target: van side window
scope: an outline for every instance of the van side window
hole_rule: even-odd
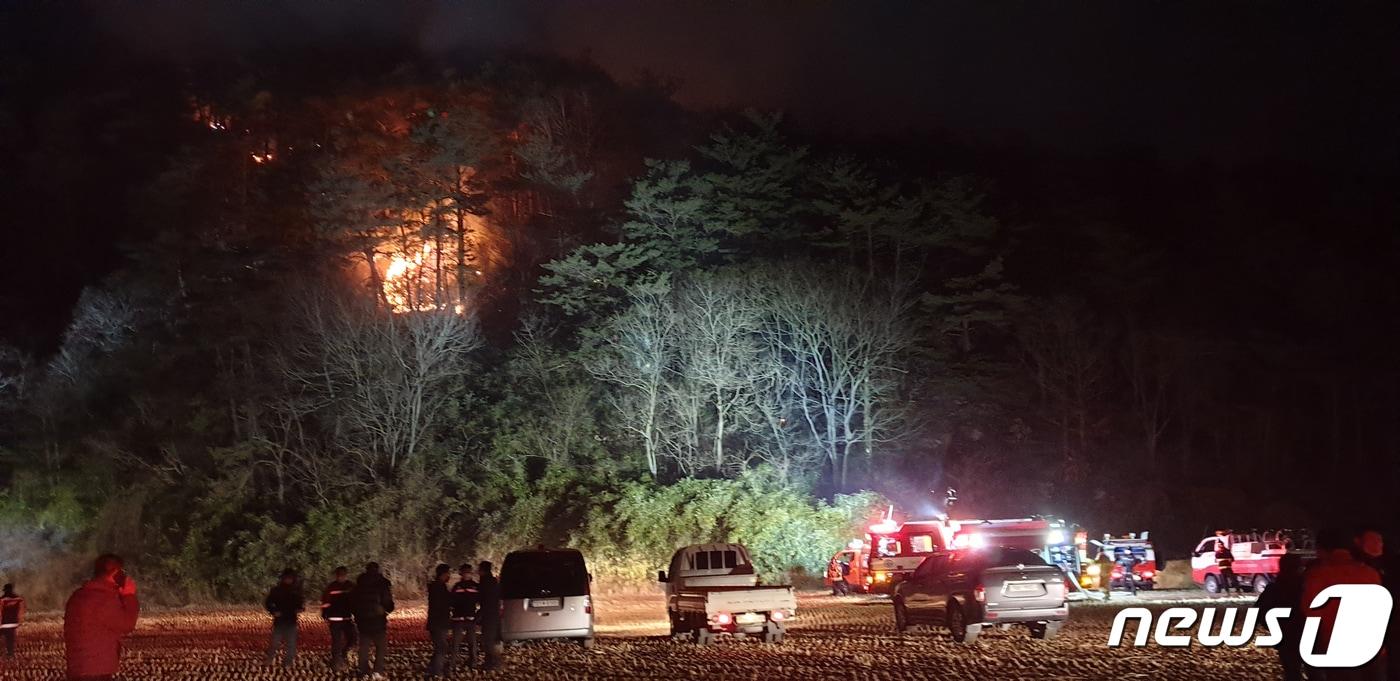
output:
[[[695,569],[700,570],[706,570],[710,568],[709,552],[704,551],[700,551],[695,554]]]
[[[724,553],[724,568],[734,568],[737,564],[737,552],[732,550],[722,552]]]

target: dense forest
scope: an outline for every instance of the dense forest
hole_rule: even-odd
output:
[[[1214,526],[1289,525],[1362,517],[1388,524],[1400,481],[1400,375],[1389,335],[1368,330],[1396,310],[1394,202],[1360,169],[1170,164],[1130,150],[1091,159],[950,137],[848,138],[807,129],[776,111],[687,111],[661,78],[619,83],[585,61],[522,56],[352,63],[333,53],[278,64],[138,65],[122,80],[93,74],[40,83],[34,63],[8,56],[0,89],[49,95],[4,99],[0,115],[9,268],[5,316],[32,321],[7,327],[0,350],[0,571],[66,584],[95,549],[124,552],[148,589],[166,602],[249,598],[286,564],[314,571],[375,558],[412,583],[426,567],[543,543],[584,548],[601,579],[640,583],[678,543],[728,537],[748,543],[769,574],[816,569],[889,502],[913,516],[940,511],[942,489],[956,487],[964,512],[1001,517],[1053,512],[1099,532],[1153,529],[1169,555]],[[87,271],[80,291],[44,284],[48,271]],[[62,252],[31,248],[38,232],[63,235]]]

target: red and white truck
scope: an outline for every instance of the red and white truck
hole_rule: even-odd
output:
[[[1154,588],[1158,572],[1158,565],[1153,544],[1146,531],[1119,537],[1107,535],[1101,540],[1088,540],[1080,545],[1083,565],[1096,564],[1100,554],[1107,554],[1114,564],[1110,577],[1111,589],[1127,588],[1129,577],[1126,573],[1126,554],[1131,553],[1135,560],[1131,577],[1138,589],[1150,590]],[[1088,584],[1087,575],[1081,579],[1081,584]],[[1097,547],[1097,551],[1093,551],[1091,547]]]
[[[970,519],[954,520],[950,519],[910,520],[899,524],[888,515],[883,520],[870,526],[863,540],[855,540],[844,550],[834,555],[832,561],[851,565],[846,580],[852,590],[867,593],[891,593],[894,587],[910,575],[927,556],[947,550],[1000,546],[1025,549],[1036,552],[1050,564],[1058,566],[1068,574],[1077,576],[1079,568],[1079,553],[1075,545],[1075,528],[1059,519],[1044,517],[990,520]],[[832,578],[827,578],[827,586],[831,586]]]
[[[1231,553],[1231,568],[1239,585],[1258,593],[1275,579],[1279,571],[1279,558],[1288,553],[1313,553],[1312,537],[1304,531],[1282,529],[1278,530],[1252,530],[1247,532],[1221,531],[1202,539],[1191,553],[1192,580],[1210,593],[1218,593],[1224,588],[1216,553],[1222,543]]]

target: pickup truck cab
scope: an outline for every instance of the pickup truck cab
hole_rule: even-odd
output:
[[[755,636],[768,643],[781,643],[785,637],[786,623],[795,616],[796,602],[791,586],[765,586],[760,583],[747,549],[743,545],[718,543],[686,546],[676,551],[670,562],[669,571],[660,571],[657,578],[665,587],[672,637],[688,637],[701,645],[707,645],[718,635]]]
[[[1051,565],[1033,551],[1003,547],[988,547],[947,552],[927,557],[908,579],[898,585],[893,596],[895,627],[901,634],[914,624],[927,622],[947,626],[955,642],[974,643],[986,625],[1025,625],[1034,638],[1053,639],[1068,618],[1067,597],[1067,578],[1061,569]]]

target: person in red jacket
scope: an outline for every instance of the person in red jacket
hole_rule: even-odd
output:
[[[119,671],[122,638],[135,629],[139,613],[135,582],[126,576],[122,559],[114,554],[104,554],[96,560],[93,579],[85,583],[69,597],[65,609],[64,622],[67,674],[69,681],[110,681]]]
[[[1333,529],[1319,531],[1316,541],[1317,557],[1304,574],[1300,606],[1303,617],[1317,617],[1321,619],[1317,642],[1320,650],[1327,650],[1339,605],[1331,601],[1319,608],[1311,608],[1312,601],[1327,587],[1340,584],[1381,584],[1381,576],[1375,569],[1356,559],[1352,552],[1352,538],[1345,532]],[[1367,664],[1353,669],[1325,669],[1325,678],[1331,681],[1384,678],[1384,661],[1374,660]],[[1321,677],[1314,669],[1308,678]]]

